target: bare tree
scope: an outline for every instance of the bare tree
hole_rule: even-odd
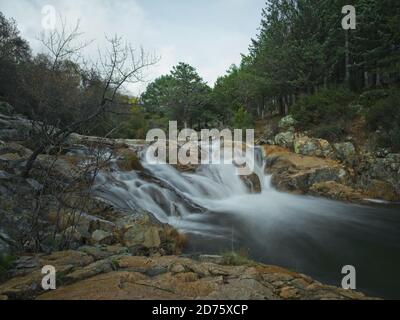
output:
[[[111,111],[118,103],[118,92],[123,88],[124,84],[131,83],[136,83],[144,81],[144,73],[147,68],[157,63],[159,58],[146,53],[142,47],[139,51],[135,51],[131,45],[123,42],[121,37],[115,36],[111,38],[106,38],[109,47],[103,51],[99,49],[99,62],[93,67],[100,79],[101,83],[101,89],[98,94],[96,106],[91,112],[75,119],[70,123],[61,125],[59,122],[56,128],[51,126],[42,119],[37,126],[41,128],[38,133],[40,137],[37,141],[37,145],[28,159],[22,173],[23,178],[28,176],[38,156],[50,147],[56,147],[62,144],[69,136],[80,128],[92,122],[106,113]],[[89,43],[87,42],[79,43],[78,41],[82,34],[79,30],[79,21],[75,27],[68,31],[65,21],[61,25],[61,30],[55,31],[42,35],[41,40],[44,45],[47,49],[52,61],[51,72],[57,74],[59,68],[72,57],[76,57]],[[57,106],[49,105],[48,108],[54,108]]]

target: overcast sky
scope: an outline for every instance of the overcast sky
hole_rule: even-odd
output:
[[[149,71],[147,79],[152,80],[156,77],[169,72],[173,66],[179,62],[186,62],[197,68],[199,73],[209,84],[213,85],[218,76],[223,75],[232,63],[240,63],[240,53],[246,53],[252,37],[256,35],[260,24],[261,12],[266,0],[13,0],[0,0],[0,10],[8,17],[12,17],[16,20],[24,38],[28,40],[36,53],[41,48],[35,38],[42,30],[42,8],[46,5],[51,5],[72,24],[79,18],[81,22],[81,28],[87,39],[96,39],[97,44],[92,44],[87,53],[91,55],[97,55],[97,47],[102,45],[104,36],[117,34],[122,36],[137,47],[143,46],[147,51],[154,52],[161,57],[161,61]],[[132,93],[136,94],[144,89],[145,85],[128,87]]]

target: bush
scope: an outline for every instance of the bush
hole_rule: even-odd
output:
[[[7,272],[12,266],[15,260],[15,257],[11,255],[1,255],[0,253],[0,281],[4,278],[6,277]]]
[[[256,264],[248,258],[248,253],[243,250],[238,251],[240,252],[235,252],[233,251],[224,253],[222,256],[223,258],[223,264],[225,265],[236,266],[251,265]]]
[[[316,128],[312,131],[312,136],[318,138],[327,140],[331,142],[340,142],[342,139],[346,134],[345,125],[344,121],[339,121],[336,123],[326,125],[322,125]]]
[[[245,108],[241,107],[240,107],[235,114],[234,119],[234,125],[235,129],[242,129],[242,130],[251,128],[253,122],[251,117],[249,113],[247,112]]]
[[[330,125],[334,125],[339,121],[345,121],[353,119],[357,112],[355,108],[350,104],[357,98],[350,90],[339,88],[337,89],[324,90],[313,95],[305,96],[301,97],[293,107],[292,110],[293,117],[298,121],[298,126],[302,129],[309,129],[317,126]]]
[[[397,90],[386,91],[388,94],[375,100],[370,100],[370,105],[366,106],[365,110],[365,114],[367,125],[370,130],[378,132],[377,138],[377,142],[380,147],[387,147],[396,151],[400,150],[400,92]]]

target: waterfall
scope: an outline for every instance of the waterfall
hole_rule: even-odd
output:
[[[269,176],[265,174],[265,162],[260,149],[254,148],[254,161],[251,156],[246,160],[254,162],[254,173],[260,178],[262,192],[257,194],[250,193],[242,179],[236,175],[236,167],[232,164],[220,164],[200,165],[195,172],[189,173],[180,172],[170,165],[151,165],[144,156],[142,160],[143,172],[121,172],[116,168],[100,173],[97,179],[95,190],[98,196],[120,208],[134,213],[141,209],[151,212],[159,221],[170,224],[180,231],[188,234],[189,243],[186,248],[187,252],[196,252],[218,254],[231,250],[245,249],[251,258],[261,262],[283,266],[309,275],[323,282],[339,285],[342,278],[341,270],[344,265],[352,265],[363,272],[363,281],[360,285],[360,289],[366,288],[366,292],[398,297],[399,281],[393,282],[397,277],[400,260],[400,236],[399,232],[400,216],[397,208],[371,207],[278,192],[271,185]],[[209,156],[214,159],[218,158],[218,149],[212,149]],[[383,251],[392,259],[381,259]]]
[[[97,195],[112,203],[119,208],[128,209],[143,209],[153,214],[159,221],[170,224],[181,230],[199,232],[203,229],[209,229],[209,226],[202,226],[198,221],[198,216],[207,212],[225,212],[233,209],[230,204],[252,202],[251,198],[264,196],[251,194],[242,179],[237,174],[237,167],[231,159],[219,159],[221,163],[217,163],[218,157],[222,158],[223,153],[219,144],[213,143],[210,150],[202,149],[209,152],[209,156],[212,161],[211,164],[199,165],[195,173],[181,173],[174,167],[167,164],[150,165],[146,150],[142,152],[142,165],[146,173],[146,178],[136,172],[125,172],[117,171],[100,173],[97,178],[96,189]],[[269,179],[264,174],[265,162],[260,148],[256,147],[248,149],[254,154],[243,152],[242,146],[234,145],[233,154],[242,161],[248,163],[260,180],[263,192],[270,190]]]

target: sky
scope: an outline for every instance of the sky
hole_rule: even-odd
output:
[[[36,38],[43,30],[42,22],[45,16],[42,10],[44,6],[49,5],[53,6],[57,13],[65,18],[69,24],[74,25],[79,18],[84,40],[94,40],[84,53],[93,60],[97,59],[98,49],[102,47],[105,43],[104,37],[117,34],[137,48],[142,47],[148,52],[155,54],[161,58],[157,65],[150,68],[147,72],[146,83],[134,85],[128,85],[127,89],[131,93],[136,95],[143,91],[148,83],[161,75],[169,73],[173,66],[180,62],[186,62],[195,67],[207,83],[212,86],[218,77],[224,74],[231,64],[240,64],[241,53],[247,53],[251,38],[255,37],[260,26],[261,12],[266,0],[17,0],[13,1],[5,0],[0,0],[0,10],[8,17],[14,18],[23,37],[28,40],[35,53],[43,50]]]

